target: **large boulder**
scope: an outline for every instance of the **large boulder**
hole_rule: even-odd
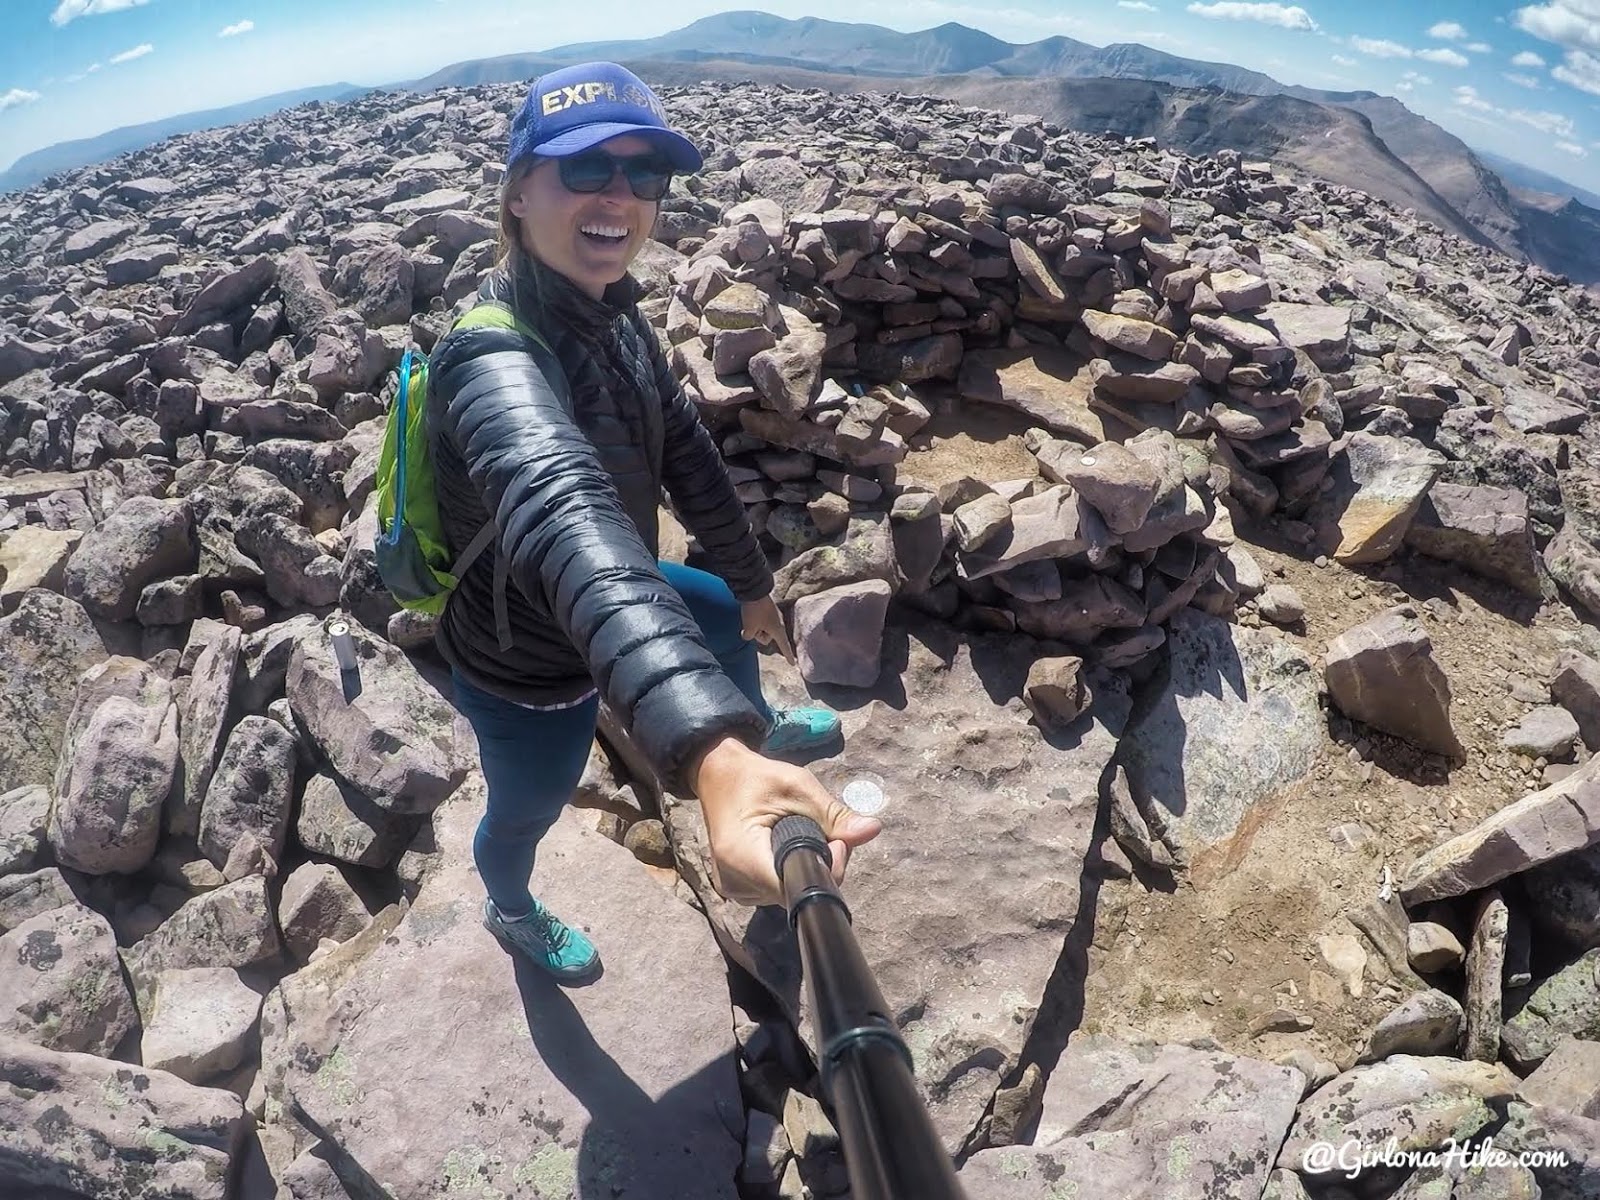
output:
[[[1094,381],[1081,358],[1061,347],[1035,346],[1024,349],[978,349],[967,352],[963,359],[957,387],[963,399],[1013,409],[1053,433],[1069,437],[1085,445],[1097,445],[1107,438],[1103,418],[1088,405]]]
[[[153,857],[160,837],[163,807],[177,774],[179,754],[178,711],[165,680],[146,669],[135,697],[113,693],[90,706],[83,701],[96,699],[94,688],[80,688],[78,705],[57,779],[57,800],[49,823],[49,839],[58,863],[91,874],[136,872]]]
[[[1330,643],[1325,660],[1325,678],[1334,703],[1347,716],[1408,741],[1425,750],[1458,759],[1464,752],[1450,721],[1451,692],[1448,679],[1433,658],[1431,640],[1415,617],[1391,610],[1345,632]]]
[[[1431,557],[1456,562],[1473,572],[1508,583],[1521,592],[1537,597],[1541,592],[1537,553],[1533,541],[1526,494],[1515,490],[1438,482],[1429,490],[1405,534],[1406,544]]]
[[[163,925],[127,951],[127,964],[139,996],[148,997],[162,971],[198,967],[245,967],[274,960],[282,948],[264,876],[253,874],[187,900]]]
[[[174,1075],[86,1054],[55,1052],[0,1034],[0,1129],[7,1131],[0,1163],[0,1191],[9,1196],[48,1197],[52,1200],[111,1200],[122,1197],[160,1197],[172,1200],[230,1200],[235,1161],[242,1154],[247,1118],[242,1101],[231,1092],[195,1087]]]
[[[890,585],[879,578],[829,589],[800,599],[794,609],[795,646],[802,674],[809,681],[870,688],[879,678],[884,622],[892,592]]]
[[[624,848],[584,828],[569,810],[539,845],[540,895],[556,911],[580,921],[603,955],[605,973],[586,988],[562,991],[515,963],[480,925],[481,885],[472,864],[472,840],[483,802],[482,778],[477,774],[433,816],[438,862],[403,920],[381,915],[372,928],[281,984],[264,1012],[263,1075],[270,1111],[285,1104],[305,1113],[325,1143],[396,1200],[432,1200],[462,1180],[509,1195],[676,1195],[733,1200],[744,1129],[722,960],[701,915],[666,894]]]
[[[1400,547],[1425,495],[1447,463],[1443,455],[1413,440],[1356,432],[1346,437],[1342,453],[1335,454],[1327,478],[1331,481],[1305,516],[1317,533],[1321,550],[1338,561],[1351,564],[1381,562],[1393,555]]]
[[[402,652],[358,627],[351,627],[358,665],[349,682],[339,668],[326,627],[295,642],[286,679],[286,692],[295,720],[337,774],[391,814],[413,814],[431,811],[460,784],[467,766],[456,737],[456,710],[425,680]]]
[[[251,837],[275,864],[282,858],[293,801],[296,748],[294,735],[273,719],[252,715],[242,718],[230,734],[205,795],[198,828],[198,849],[216,866],[224,868],[242,840]]]
[[[73,702],[75,684],[84,671],[109,657],[104,642],[81,605],[57,593],[38,588],[24,594],[15,612],[0,620],[0,678],[5,679],[4,698],[0,703],[0,793],[54,779]]]
[[[1057,1196],[1115,1197],[1119,1200],[1212,1200],[1261,1196],[1305,1083],[1297,1069],[1185,1046],[1120,1045],[1098,1035],[1076,1037],[1056,1064],[1045,1092],[1037,1133],[1031,1145],[981,1150],[965,1163],[959,1177],[971,1200],[1048,1200]]]
[[[1348,367],[1351,350],[1352,309],[1342,306],[1278,302],[1264,305],[1255,315],[1260,322],[1276,333],[1282,344],[1305,352],[1316,366],[1329,371],[1340,371]]]
[[[1571,1036],[1600,1042],[1600,947],[1589,952],[1545,980],[1526,997],[1521,1006],[1505,1023],[1501,1034],[1505,1060],[1522,1072],[1538,1067],[1562,1041]]]
[[[0,1035],[13,1034],[52,1050],[75,1051],[110,1057],[140,1021],[124,977],[113,930],[105,918],[82,904],[74,903],[50,909],[25,921],[0,937]]]
[[[876,579],[895,585],[899,577],[891,520],[885,513],[870,513],[851,517],[845,530],[838,536],[797,555],[775,573],[773,594],[780,606],[837,587]]]
[[[61,591],[64,586],[66,565],[84,534],[77,529],[57,530],[37,525],[28,525],[0,534],[0,614],[12,611],[25,592],[33,588]]]
[[[1514,1155],[1528,1155],[1545,1200],[1589,1200],[1600,1195],[1600,1120],[1589,1119],[1540,1104],[1528,1104],[1514,1099],[1507,1107],[1507,1121],[1495,1140],[1496,1148]]]
[[[1316,674],[1307,656],[1278,634],[1238,627],[1193,609],[1181,609],[1170,622],[1168,662],[1140,692],[1117,756],[1127,774],[1136,820],[1152,844],[1166,848],[1166,865],[1187,865],[1201,852],[1230,842],[1255,806],[1307,775],[1320,745],[1322,720],[1318,706]]]
[[[166,970],[157,979],[149,1018],[142,1036],[142,1061],[146,1067],[170,1072],[191,1083],[202,1084],[238,1066],[253,1048],[253,1041],[263,997],[243,980],[237,970],[223,966]]]
[[[48,826],[52,800],[49,788],[42,785],[32,785],[0,794],[0,878],[30,872],[41,866],[42,854],[48,846]]]
[[[304,786],[295,827],[297,839],[306,850],[358,866],[380,868],[392,865],[416,833],[418,818],[389,813],[357,789],[325,770],[312,775]]]
[[[160,579],[193,571],[198,555],[190,507],[186,500],[163,500],[147,496],[131,496],[80,541],[66,567],[65,589],[67,596],[79,601],[90,614],[113,622],[133,619],[144,586]]]
[[[232,625],[218,628],[196,658],[182,705],[180,736],[183,771],[181,786],[174,788],[166,823],[173,834],[192,836],[198,832],[201,808],[215,768],[217,754],[229,710],[242,633]]]

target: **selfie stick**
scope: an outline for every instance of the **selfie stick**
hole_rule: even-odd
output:
[[[834,1107],[854,1200],[966,1200],[950,1159],[916,1088],[911,1054],[891,1017],[853,933],[848,909],[831,876],[831,855],[821,827],[807,816],[786,816],[773,827],[774,859],[791,925],[798,939],[818,1046],[822,1089]]]

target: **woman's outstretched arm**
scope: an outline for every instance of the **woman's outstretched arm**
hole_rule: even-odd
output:
[[[438,434],[453,440],[497,525],[499,551],[508,558],[510,578],[529,596],[543,594],[553,615],[587,664],[602,694],[651,761],[664,785],[681,795],[692,795],[685,772],[707,748],[729,736],[758,747],[766,732],[765,721],[722,670],[680,597],[661,575],[592,446],[574,420],[571,402],[557,365],[510,330],[480,328],[455,331],[436,346],[430,369],[434,414],[443,422]]]

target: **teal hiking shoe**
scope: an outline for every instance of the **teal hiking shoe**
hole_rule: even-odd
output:
[[[583,934],[567,925],[535,899],[533,911],[525,917],[512,920],[504,918],[491,899],[485,899],[483,925],[506,946],[520,953],[549,973],[563,980],[582,978],[592,973],[599,964],[599,957],[595,948]]]
[[[763,747],[764,751],[777,753],[795,750],[806,750],[829,743],[839,735],[840,723],[838,715],[828,708],[817,706],[792,708],[772,707],[773,726]]]

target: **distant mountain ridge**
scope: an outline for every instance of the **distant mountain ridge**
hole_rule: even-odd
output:
[[[274,94],[231,106],[180,115],[140,124],[124,126],[93,137],[58,143],[20,157],[0,175],[0,192],[26,188],[57,172],[74,169],[114,158],[179,134],[236,124],[314,100],[335,101],[351,99],[370,90],[346,82]]]
[[[388,86],[413,90],[526,80],[564,64],[599,59],[623,62],[660,84],[746,78],[837,90],[917,90],[962,97],[969,104],[1040,115],[1079,130],[1150,136],[1192,154],[1232,147],[1252,157],[1273,158],[1405,206],[1450,231],[1589,283],[1600,282],[1600,213],[1581,202],[1600,199],[1529,168],[1494,159],[1506,177],[1454,136],[1393,99],[1368,91],[1336,92],[1286,85],[1265,74],[1231,64],[1186,59],[1131,42],[1098,47],[1059,35],[1019,46],[953,22],[909,34],[875,25],[740,10],[708,16],[657,38],[574,43],[544,51],[456,63],[416,80]],[[271,97],[246,105],[135,127],[30,155],[0,178],[0,188],[20,186],[12,176],[39,158],[58,164],[32,171],[36,178],[69,164],[56,151],[117,140],[116,154],[182,130],[243,120],[290,104],[365,90],[339,86]],[[158,130],[143,143],[132,140],[139,130]]]

